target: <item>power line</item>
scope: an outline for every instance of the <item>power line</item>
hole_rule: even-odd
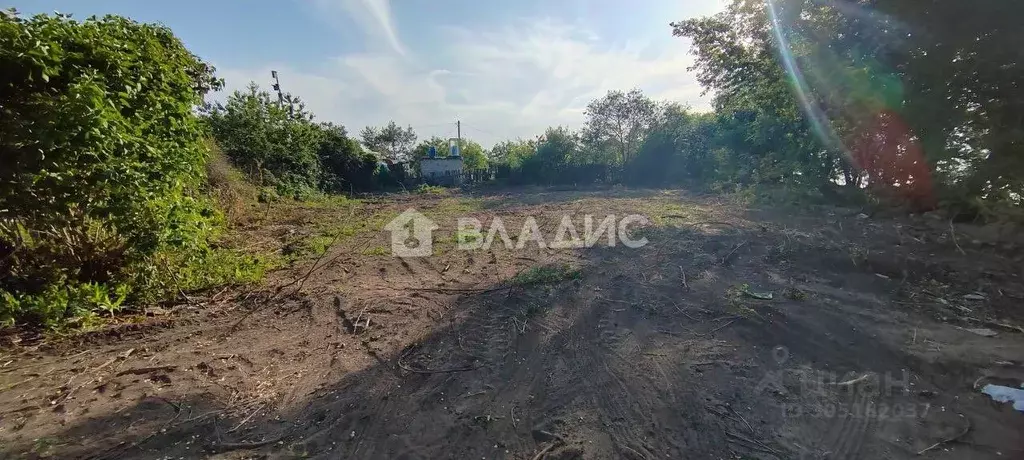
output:
[[[437,127],[442,126],[449,126],[453,123],[449,122],[445,122],[447,123],[441,123],[426,125],[413,126],[411,127],[415,130],[421,130],[421,129]]]
[[[504,136],[494,133],[490,131],[479,128],[466,124],[465,126],[470,129],[486,134],[500,138],[504,137],[508,137],[509,136]]]

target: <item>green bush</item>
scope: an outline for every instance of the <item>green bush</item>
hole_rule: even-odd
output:
[[[374,155],[363,150],[358,141],[349,137],[344,127],[330,123],[317,123],[299,99],[288,94],[284,95],[282,104],[252,82],[245,91],[235,91],[225,103],[207,107],[207,122],[216,141],[236,166],[248,175],[251,180],[262,186],[274,187],[276,195],[302,200],[313,198],[324,192],[330,193],[371,190],[378,187],[377,179],[378,161]]]
[[[371,153],[364,151],[358,141],[348,136],[344,127],[328,123],[320,124],[321,137],[318,149],[318,156],[324,172],[321,188],[327,192],[344,192],[373,190],[378,187],[378,159]]]
[[[280,196],[300,197],[308,195],[318,187],[323,173],[317,154],[317,149],[322,135],[318,126],[312,123],[312,115],[305,110],[301,102],[288,96],[288,106],[278,103],[267,91],[261,91],[254,82],[244,91],[236,91],[228,97],[226,103],[209,107],[208,122],[215,140],[236,166],[244,172],[258,185],[275,187]]]
[[[220,85],[211,68],[187,50],[168,28],[113,16],[76,21],[65,15],[24,17],[4,12],[0,20],[0,170],[0,323],[27,322],[52,325],[93,312],[113,312],[129,299],[157,298],[176,290],[173,272],[180,270],[202,271],[211,259],[203,256],[222,219],[209,200],[198,192],[204,179],[207,152],[202,141],[202,130],[194,111],[205,93]]]

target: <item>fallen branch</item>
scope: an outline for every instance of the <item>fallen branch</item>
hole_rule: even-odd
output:
[[[557,443],[551,443],[535,455],[532,460],[539,460],[543,458],[547,453],[555,447],[556,447]]]
[[[737,225],[729,222],[719,221],[697,221],[699,222],[686,223],[693,226],[704,225],[722,225],[734,227],[737,227]],[[672,214],[668,215],[663,216],[665,217],[672,218],[672,217],[681,218],[685,218],[685,216]]]
[[[338,232],[331,241],[331,243],[326,246],[323,253],[319,255],[310,269],[301,279],[298,286],[293,293],[299,293],[304,285],[304,284],[315,271],[317,269],[320,262],[330,251],[330,250],[339,239],[342,232]],[[282,289],[288,285],[281,287]]]
[[[196,307],[200,306],[181,289],[179,279],[176,273],[171,269],[166,260],[162,259],[161,258],[162,266],[172,278],[174,282],[174,287],[189,306]]]
[[[1024,327],[1016,326],[1008,324],[1005,324],[993,321],[983,321],[983,324],[991,327],[995,327],[999,328],[1013,332],[1020,333],[1024,333]]]
[[[747,244],[747,241],[743,241],[737,245],[727,254],[722,259],[721,263],[724,264],[728,262],[729,257],[731,257],[736,251],[742,247]]]
[[[692,366],[700,366],[720,364],[728,364],[730,361],[719,360],[714,361],[710,361],[690,362],[685,362],[683,363]]]
[[[271,438],[261,441],[248,442],[230,443],[221,443],[211,444],[209,447],[214,450],[223,451],[243,449],[251,449],[261,447],[278,442],[284,438],[284,436],[276,436],[278,437]]]
[[[541,434],[547,435],[555,439],[554,441],[539,452],[534,456],[532,460],[539,460],[543,458],[546,454],[556,447],[560,445],[565,443],[565,439],[562,436],[545,431],[540,431]]]
[[[702,334],[698,334],[698,335],[705,336],[710,335],[734,323],[738,319],[732,319],[732,320],[707,332]]]
[[[469,293],[480,294],[498,291],[506,289],[505,285],[500,287],[486,288],[409,288],[409,290],[420,292],[426,292],[446,294],[459,293]]]
[[[741,414],[730,406],[726,406],[729,410],[731,412],[738,418],[742,421],[748,430],[751,435],[755,435],[754,429],[752,427]]]
[[[970,421],[967,417],[962,414],[958,414],[966,421],[966,425],[962,432],[950,438],[943,440],[932,445],[918,452],[917,455],[921,455],[929,451],[939,447],[945,444],[957,441],[968,433],[971,429],[971,425]]]
[[[693,321],[700,321],[686,313],[684,309],[680,308],[678,305],[673,302],[673,304],[674,308],[689,319]]]
[[[962,255],[966,255],[966,253],[959,244],[956,236],[954,227],[953,226],[953,221],[954,220],[950,219],[949,224],[952,239],[956,247]]]
[[[781,454],[776,450],[757,440],[748,438],[744,436],[738,434],[731,431],[726,431],[726,435],[733,438],[747,443],[755,447],[764,452],[773,454],[777,456],[781,456]]]
[[[130,369],[117,373],[116,376],[131,375],[140,375],[158,371],[171,371],[175,370],[177,366],[169,365],[171,366],[161,366],[141,368]]]
[[[408,372],[420,374],[431,374],[450,373],[472,371],[480,368],[482,366],[470,366],[435,369],[415,369],[405,365],[400,358],[397,363],[400,368]]]
[[[866,373],[856,378],[841,382],[834,383],[831,385],[838,386],[851,386],[856,384],[867,379],[871,375],[870,373]]]
[[[233,428],[227,431],[227,433],[231,433],[236,431],[251,419],[260,411],[264,408],[265,404],[261,404],[246,417]]]

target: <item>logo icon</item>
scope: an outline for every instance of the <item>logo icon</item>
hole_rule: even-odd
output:
[[[409,208],[386,225],[383,229],[391,233],[391,246],[392,254],[399,257],[429,257],[432,253],[432,232],[439,228],[433,221],[414,209]]]

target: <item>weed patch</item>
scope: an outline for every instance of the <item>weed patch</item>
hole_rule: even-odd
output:
[[[449,190],[443,187],[426,184],[422,184],[414,190],[417,194],[439,195],[447,195],[449,192]]]
[[[377,247],[370,248],[362,252],[364,255],[375,256],[387,256],[391,254],[391,252],[389,248],[382,246],[375,246]]]
[[[552,284],[561,282],[567,280],[578,280],[582,279],[582,271],[567,264],[560,265],[547,265],[535,267],[529,269],[516,275],[511,281],[512,285],[523,286],[543,284]]]

